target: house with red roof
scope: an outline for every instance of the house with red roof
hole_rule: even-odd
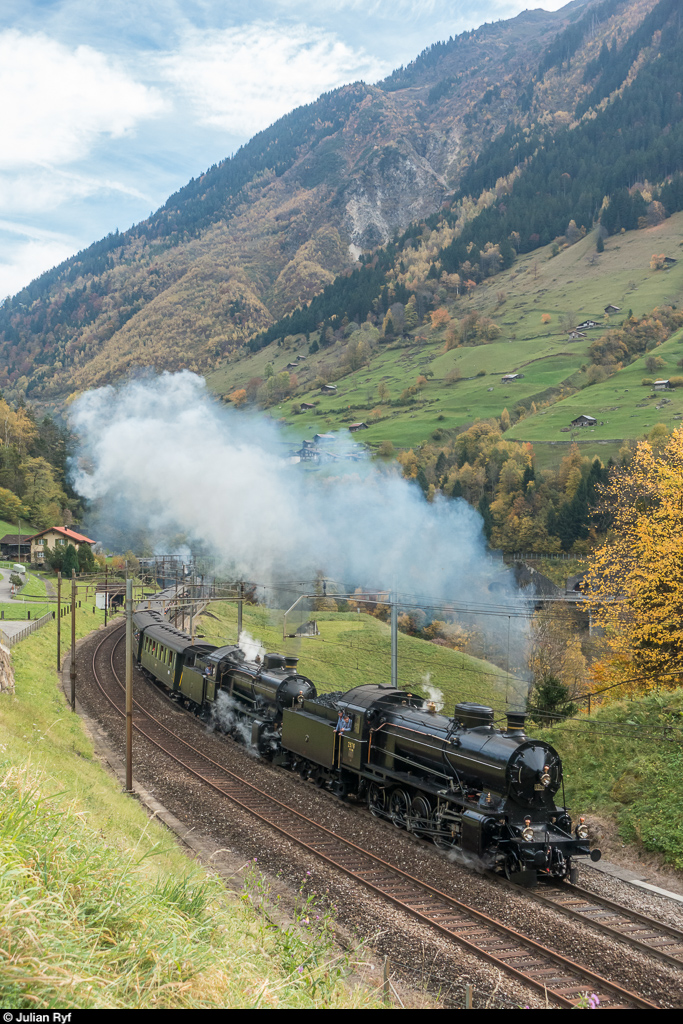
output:
[[[52,550],[56,547],[71,544],[78,550],[83,545],[91,546],[95,541],[69,528],[55,526],[44,530],[30,537],[31,549],[31,562],[39,565],[45,563],[48,550]]]

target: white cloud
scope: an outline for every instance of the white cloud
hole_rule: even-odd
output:
[[[37,165],[64,164],[83,158],[101,135],[119,138],[131,132],[140,120],[156,116],[164,110],[164,102],[158,91],[137,82],[106,55],[88,46],[71,49],[41,34],[27,35],[14,30],[0,32],[0,167],[7,169]]]
[[[159,58],[160,73],[192,100],[198,118],[202,123],[247,136],[265,128],[287,112],[318,97],[321,93],[358,79],[375,80],[391,71],[389,64],[351,47],[330,33],[302,25],[277,27],[267,23],[255,23],[237,28],[203,33],[193,31],[176,52]]]
[[[102,198],[108,193],[112,201],[123,196],[139,200],[150,206],[155,202],[154,198],[123,182],[105,177],[100,177],[58,169],[37,167],[23,173],[0,172],[0,214],[10,215],[25,214],[43,214],[52,212],[67,202],[82,202],[96,196]]]
[[[41,273],[50,269],[70,256],[81,247],[77,240],[66,235],[32,226],[23,226],[0,219],[0,236],[2,256],[0,260],[0,300],[9,295],[15,294]]]

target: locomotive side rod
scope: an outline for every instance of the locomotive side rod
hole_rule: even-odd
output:
[[[441,932],[526,985],[544,993],[565,1008],[572,1008],[588,986],[602,996],[601,1006],[608,1002],[607,993],[620,999],[619,1008],[633,1007],[657,1009],[656,1005],[459,901],[411,875],[293,809],[224,767],[165,726],[135,701],[137,707],[146,721],[143,729],[139,717],[132,726],[151,743],[198,779],[295,843],[362,884],[409,914]],[[93,655],[93,675],[98,686],[111,705],[121,714],[122,709],[102,685],[97,673],[96,656],[111,634],[99,643]],[[122,635],[113,644],[110,659],[112,675],[122,689],[122,685],[114,666],[114,654]],[[531,961],[525,969],[515,966],[515,961]],[[169,738],[176,751],[169,749]]]

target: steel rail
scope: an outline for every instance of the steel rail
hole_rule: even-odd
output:
[[[644,953],[679,969],[683,968],[683,931],[663,923],[574,884],[541,882],[531,887],[522,886],[492,873],[487,873],[487,877],[543,905],[551,907],[569,918],[588,924],[594,929],[628,944]]]
[[[417,919],[452,939],[522,983],[544,994],[564,1008],[572,1008],[589,990],[599,995],[601,1008],[658,1008],[655,1004],[571,960],[428,884],[311,819],[266,793],[217,762],[163,725],[138,702],[134,701],[138,714],[132,726],[152,744],[208,786],[269,826]],[[92,655],[93,678],[106,699],[119,714],[124,713],[102,684],[97,669],[97,657],[102,647],[113,638],[113,632],[100,641]],[[109,659],[112,676],[124,690],[113,663],[115,651],[123,637],[123,633],[113,644]]]

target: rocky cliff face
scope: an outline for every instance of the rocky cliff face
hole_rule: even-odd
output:
[[[13,695],[15,691],[15,681],[11,661],[10,650],[4,645],[0,643],[0,694],[6,694]]]

